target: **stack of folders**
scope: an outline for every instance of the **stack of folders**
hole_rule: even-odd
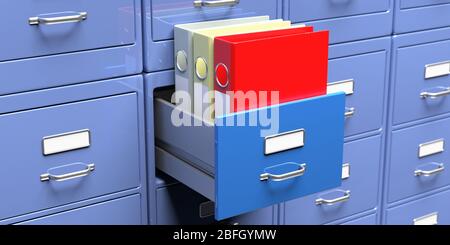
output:
[[[174,30],[175,34],[175,86],[176,92],[171,100],[183,110],[191,113],[207,122],[213,122],[215,117],[227,114],[326,94],[328,54],[328,31],[314,32],[313,28],[302,25],[293,26],[289,21],[277,20],[269,20],[268,16],[232,19],[176,25]]]

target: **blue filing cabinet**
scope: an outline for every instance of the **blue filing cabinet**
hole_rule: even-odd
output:
[[[450,190],[447,166],[450,117],[450,0],[231,0],[220,6],[210,6],[203,1],[183,0],[108,0],[40,1],[23,0],[0,2],[6,21],[0,23],[0,122],[2,167],[10,173],[0,180],[0,191],[5,197],[0,205],[0,224],[317,224],[340,225],[406,224],[450,224],[449,204]],[[330,30],[328,95],[315,99],[292,102],[276,108],[281,117],[278,127],[281,132],[293,132],[306,126],[308,141],[305,147],[270,156],[263,153],[264,141],[260,140],[259,128],[223,127],[217,120],[215,127],[173,127],[169,117],[174,108],[167,100],[166,90],[174,84],[173,24],[244,17],[267,15],[272,19],[282,18],[296,24],[312,25],[315,30]],[[276,182],[261,182],[260,176],[276,176],[284,172],[304,174],[305,163],[308,170],[300,181]],[[247,117],[268,111],[272,108],[243,113]],[[156,166],[176,179],[156,170]]]

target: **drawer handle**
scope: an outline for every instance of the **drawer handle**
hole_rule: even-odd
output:
[[[450,95],[450,87],[443,87],[441,91],[437,92],[422,92],[420,95],[421,98],[424,99],[428,98],[433,99],[434,99],[445,96]]]
[[[348,201],[350,198],[350,190],[346,190],[348,191],[343,191],[344,195],[340,197],[333,199],[329,199],[319,198],[315,200],[315,204],[318,205],[333,205],[337,203]]]
[[[302,176],[306,171],[306,164],[301,164],[297,166],[299,167],[299,169],[286,173],[282,174],[278,174],[264,173],[260,175],[260,179],[261,181],[265,181],[272,180],[277,182],[282,181]]]
[[[95,165],[93,164],[85,164],[79,163],[77,164],[70,164],[73,165],[82,165],[86,168],[84,169],[79,171],[71,172],[66,174],[56,175],[49,173],[47,173],[40,175],[40,180],[43,182],[52,180],[57,181],[64,181],[77,178],[83,177],[89,175],[95,169]],[[69,165],[65,165],[64,167],[71,166]]]
[[[441,164],[437,164],[437,168],[436,168],[432,170],[423,170],[419,169],[415,170],[414,175],[417,176],[423,176],[428,177],[434,175],[435,175],[444,171],[445,169],[444,164],[440,163]]]
[[[87,12],[80,12],[75,14],[71,15],[55,17],[30,17],[29,20],[29,24],[32,25],[37,25],[44,24],[44,25],[59,24],[73,22],[80,22],[87,19]]]
[[[229,6],[233,6],[239,4],[240,0],[223,0],[209,1],[201,0],[197,0],[193,2],[193,5],[196,7],[212,7]]]
[[[349,118],[354,116],[355,112],[355,108],[353,107],[346,107],[345,110],[345,118]]]

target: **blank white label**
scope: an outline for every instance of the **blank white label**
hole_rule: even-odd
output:
[[[327,89],[327,94],[330,94],[339,92],[343,92],[347,95],[350,95],[354,93],[354,80],[350,79],[352,80],[347,80],[330,83],[328,84]]]
[[[448,75],[450,74],[450,61],[446,61],[446,62],[439,63],[427,65],[425,67],[425,79]]]
[[[437,140],[425,143],[419,145],[419,158],[425,157],[431,155],[439,153],[444,151],[444,139],[441,139]]]
[[[43,155],[49,155],[69,151],[87,147],[91,146],[90,145],[90,134],[89,130],[79,130],[81,131],[76,131],[52,136],[44,137],[43,142]]]
[[[437,225],[438,223],[438,214],[439,213],[435,212],[415,219],[414,220],[414,225]]]
[[[297,130],[276,135],[266,137],[265,140],[265,153],[266,155],[275,153],[292,149],[297,148],[304,146],[304,129],[299,129],[301,130]]]
[[[343,163],[342,172],[342,179],[345,180],[343,179],[348,179],[350,176],[350,165],[349,163],[345,163],[344,165]]]

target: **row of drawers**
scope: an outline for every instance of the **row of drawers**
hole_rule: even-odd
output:
[[[16,217],[116,193],[140,192],[143,198],[139,203],[139,214],[146,215],[146,188],[144,122],[143,82],[142,75],[36,91],[7,96],[0,96],[0,116],[1,146],[0,153],[3,167],[7,172],[0,181],[0,193],[4,194],[0,207],[0,220],[11,219]]]
[[[318,0],[313,2],[306,0],[242,0],[238,1],[230,0],[227,5],[222,7],[194,6],[192,0],[173,0],[169,1],[157,0],[144,0],[143,6],[146,16],[144,24],[145,56],[144,70],[150,72],[173,68],[173,25],[182,23],[260,15],[269,15],[271,19],[278,18],[290,20],[294,23],[305,23],[313,26],[317,30],[330,30],[330,43],[339,43],[391,35],[393,33],[403,33],[450,26],[450,22],[447,17],[450,10],[450,0],[380,0],[376,1],[368,0]]]

